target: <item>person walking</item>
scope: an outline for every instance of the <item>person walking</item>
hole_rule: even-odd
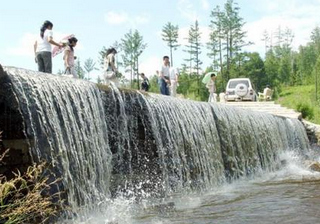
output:
[[[144,73],[140,73],[140,77],[144,80],[141,82],[141,85],[140,90],[146,92],[150,91],[149,90],[150,84],[148,79],[145,75]]]
[[[169,94],[170,76],[170,71],[169,58],[168,56],[164,56],[163,59],[163,64],[160,70],[160,93],[163,95],[171,95]]]
[[[117,52],[115,48],[111,48],[107,50],[106,56],[104,60],[104,71],[105,69],[104,78],[105,84],[110,84],[111,80],[113,82],[118,86],[118,81],[116,76],[117,70],[115,63],[115,56]]]
[[[176,92],[178,84],[178,80],[179,72],[177,68],[172,67],[171,66],[169,70],[170,76],[170,96],[175,97],[176,97]]]
[[[75,70],[75,62],[74,64],[75,59],[74,52],[74,48],[77,44],[78,41],[76,37],[72,37],[68,39],[68,44],[64,51],[64,58],[63,56],[65,69],[65,74],[72,75],[74,79],[78,77]]]
[[[212,72],[211,77],[207,84],[206,85],[206,89],[207,87],[210,94],[209,97],[208,102],[216,102],[216,97],[215,93],[216,91],[215,83],[216,75],[217,74],[213,73]]]
[[[38,65],[38,71],[46,73],[52,73],[52,60],[51,45],[54,45],[59,47],[63,47],[63,44],[56,43],[53,39],[53,33],[52,31],[53,25],[50,21],[46,20],[41,27],[40,32],[40,37],[42,38],[35,42],[34,46],[35,60]]]

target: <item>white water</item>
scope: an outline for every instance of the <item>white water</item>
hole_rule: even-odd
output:
[[[257,174],[255,178],[243,178],[235,181],[230,184],[226,183],[220,186],[211,189],[205,192],[185,194],[175,194],[161,200],[150,199],[140,202],[136,202],[134,198],[130,199],[118,198],[109,202],[98,212],[88,219],[80,221],[76,220],[69,223],[108,224],[108,223],[127,224],[168,224],[179,223],[183,224],[200,223],[310,223],[316,223],[320,216],[318,209],[320,202],[320,173],[309,170],[303,163],[304,159],[288,150],[280,155],[282,159],[286,160],[286,164],[278,170],[274,172],[262,172]]]

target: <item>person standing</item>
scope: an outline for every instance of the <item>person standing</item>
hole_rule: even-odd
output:
[[[38,71],[46,73],[52,73],[52,61],[51,44],[59,47],[63,47],[63,44],[56,43],[53,39],[53,33],[52,31],[53,25],[50,21],[46,20],[43,24],[40,30],[40,37],[42,38],[35,42],[34,46],[35,60],[38,65]]]
[[[169,58],[168,56],[164,56],[163,59],[163,64],[160,70],[160,93],[163,95],[170,95],[169,92],[169,88],[168,88],[170,84],[170,71]]]
[[[215,94],[216,90],[215,83],[216,75],[217,74],[213,73],[212,72],[211,77],[207,84],[206,83],[206,87],[207,87],[210,94],[209,97],[208,102],[216,102],[216,98]]]
[[[145,91],[145,92],[149,91],[149,88],[150,86],[148,78],[146,77],[144,73],[140,73],[140,77],[144,80],[141,82],[141,86],[140,89],[141,91]]]
[[[76,73],[74,65],[75,65],[74,61],[75,59],[74,52],[74,48],[77,44],[78,40],[76,39],[78,38],[72,37],[68,39],[68,44],[64,51],[64,58],[63,56],[65,69],[65,74],[70,74],[74,77],[72,78],[76,78],[78,77]]]
[[[170,73],[170,96],[176,97],[176,92],[178,83],[178,79],[179,73],[178,69],[173,67],[170,67],[169,71]]]
[[[106,56],[104,60],[104,68],[105,72],[104,77],[105,84],[109,84],[111,81],[114,82],[118,87],[118,81],[116,76],[117,70],[115,63],[115,56],[117,52],[115,48],[111,48],[107,50]]]

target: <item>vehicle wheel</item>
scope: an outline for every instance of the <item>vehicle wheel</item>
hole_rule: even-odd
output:
[[[241,83],[239,84],[235,87],[235,91],[236,95],[241,96],[239,97],[243,97],[247,95],[248,91],[248,87],[244,84]]]

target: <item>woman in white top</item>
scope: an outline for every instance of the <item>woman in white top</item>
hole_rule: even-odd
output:
[[[114,82],[116,85],[117,87],[118,85],[118,81],[116,76],[117,70],[115,63],[115,55],[117,52],[115,48],[111,48],[106,51],[106,56],[104,59],[104,71],[105,69],[104,78],[105,84],[110,84],[110,81]]]
[[[52,73],[52,61],[51,44],[55,45],[59,47],[63,47],[63,45],[58,43],[53,40],[53,31],[52,33],[53,24],[49,21],[45,21],[42,26],[40,30],[40,35],[41,39],[40,40],[35,42],[34,46],[35,58],[36,62],[38,65],[38,69],[40,72],[51,73]]]

